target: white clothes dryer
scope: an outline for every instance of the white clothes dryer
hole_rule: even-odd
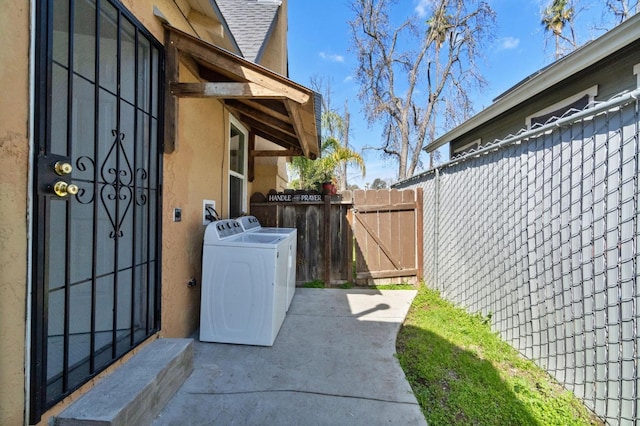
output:
[[[236,219],[240,224],[245,232],[251,232],[260,234],[275,235],[283,235],[287,237],[289,247],[287,281],[287,293],[286,310],[288,311],[296,289],[296,273],[297,251],[297,228],[262,227],[258,219],[254,216],[243,216]]]
[[[202,263],[202,280],[200,330],[200,340],[206,342],[214,342],[269,346],[273,345],[286,314],[286,289],[288,253],[289,248],[286,238],[281,235],[267,235],[244,233],[238,222],[229,219],[213,222],[206,227],[204,239]]]

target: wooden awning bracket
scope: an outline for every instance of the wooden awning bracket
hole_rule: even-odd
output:
[[[258,154],[250,150],[250,158],[273,156],[304,156],[314,159],[319,155],[320,113],[317,93],[270,70],[192,36],[166,24],[165,39],[166,50],[165,69],[165,116],[164,153],[171,153],[177,149],[178,98],[213,98],[221,100],[236,117],[249,127],[253,137],[258,136],[281,146],[285,150],[263,151]],[[180,62],[201,81],[199,82],[180,82],[178,72]]]

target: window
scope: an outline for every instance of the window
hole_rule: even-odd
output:
[[[451,154],[450,152],[450,157],[453,157],[464,153],[472,149],[476,149],[480,147],[481,143],[481,139],[479,138],[470,142],[458,147],[453,148]]]
[[[553,117],[558,118],[562,117],[566,112],[572,109],[577,110],[582,110],[587,107],[588,104],[594,101],[596,95],[597,97],[598,86],[596,85],[552,105],[531,115],[526,118],[526,126],[528,130],[535,125],[543,125],[549,121]]]
[[[637,88],[640,88],[640,64],[636,64],[633,69],[634,76],[635,74],[637,78]]]
[[[246,175],[247,163],[247,130],[234,118],[230,116],[229,154],[229,217],[233,218],[241,216],[246,210],[246,195],[247,179]]]

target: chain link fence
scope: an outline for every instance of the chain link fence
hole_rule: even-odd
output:
[[[546,370],[610,425],[633,425],[638,423],[640,382],[638,378],[638,336],[640,291],[637,287],[640,255],[640,149],[638,101],[638,90],[540,127],[496,142],[394,186],[403,189],[422,187],[424,192],[424,276],[427,285],[440,291],[443,297],[474,312],[492,316],[492,328],[525,356]]]

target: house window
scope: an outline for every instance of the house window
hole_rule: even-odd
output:
[[[596,85],[552,105],[531,115],[526,118],[526,127],[529,129],[536,125],[538,126],[543,125],[553,118],[560,118],[568,111],[572,109],[577,110],[582,110],[586,108],[589,103],[593,102],[597,94],[598,86]]]
[[[472,141],[461,146],[453,148],[450,157],[454,157],[455,156],[460,155],[470,150],[479,148],[481,144],[481,139],[479,138],[477,139]]]
[[[229,150],[229,217],[233,218],[241,216],[246,210],[246,201],[247,179],[246,175],[247,165],[247,130],[235,119],[231,116],[230,123]]]

